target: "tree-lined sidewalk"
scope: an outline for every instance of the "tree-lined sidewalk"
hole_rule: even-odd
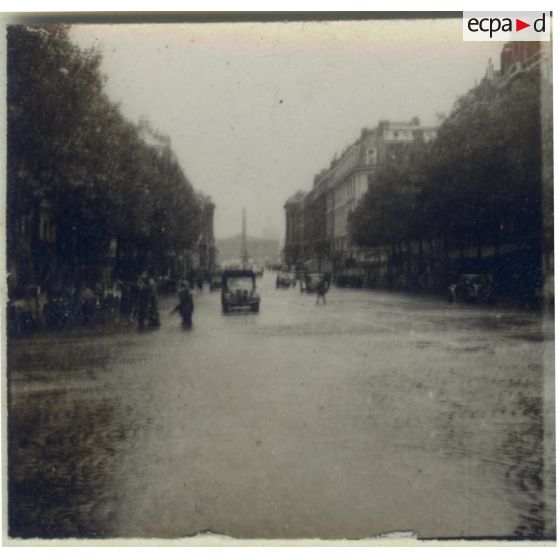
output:
[[[404,163],[382,165],[371,179],[368,192],[350,218],[350,229],[354,239],[360,246],[387,247],[395,254],[411,242],[432,246],[433,241],[444,247],[443,252],[460,251],[462,259],[464,248],[474,248],[480,260],[483,246],[491,246],[496,255],[504,244],[526,247],[530,259],[542,250],[542,216],[540,79],[538,72],[522,73],[509,83],[486,79],[458,101],[449,117],[443,122],[433,143],[422,150],[422,155]],[[532,285],[540,281],[538,270],[533,270]]]

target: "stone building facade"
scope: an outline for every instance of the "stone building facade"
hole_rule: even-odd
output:
[[[285,263],[290,266],[296,265],[303,258],[304,224],[303,216],[304,214],[304,203],[306,195],[303,191],[299,191],[288,199],[284,205],[286,221],[286,229],[284,255]]]
[[[349,233],[349,217],[372,184],[376,169],[383,164],[396,162],[405,159],[416,148],[422,147],[436,137],[436,128],[422,126],[417,117],[410,121],[398,122],[383,120],[374,128],[363,128],[359,137],[331,161],[330,165],[315,176],[312,189],[306,195],[300,192],[288,199],[285,205],[287,227],[286,232],[285,255],[286,263],[292,265],[297,261],[317,260],[317,269],[336,272],[370,257],[369,250],[365,250],[354,244]]]

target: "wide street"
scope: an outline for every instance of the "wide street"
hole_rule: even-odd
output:
[[[12,536],[182,537],[205,531],[249,538],[362,538],[392,531],[414,531],[421,537],[554,536],[552,423],[545,424],[545,415],[553,420],[553,322],[544,321],[539,313],[494,307],[448,304],[442,299],[379,291],[330,289],[325,306],[297,289],[276,290],[272,271],[260,281],[261,313],[221,313],[219,293],[195,293],[194,329],[182,330],[177,314],[169,315],[176,298],[160,299],[162,328],[141,334],[132,325],[42,333],[9,341],[10,493]]]

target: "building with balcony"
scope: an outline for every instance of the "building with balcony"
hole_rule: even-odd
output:
[[[506,79],[522,72],[528,71],[539,66],[541,57],[541,42],[513,42],[505,43],[500,56],[500,77]]]

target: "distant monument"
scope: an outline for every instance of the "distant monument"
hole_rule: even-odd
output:
[[[242,241],[241,248],[241,260],[243,269],[248,269],[249,265],[249,258],[247,246],[246,227],[246,213],[245,208],[243,208],[242,215],[242,230],[241,243]]]

